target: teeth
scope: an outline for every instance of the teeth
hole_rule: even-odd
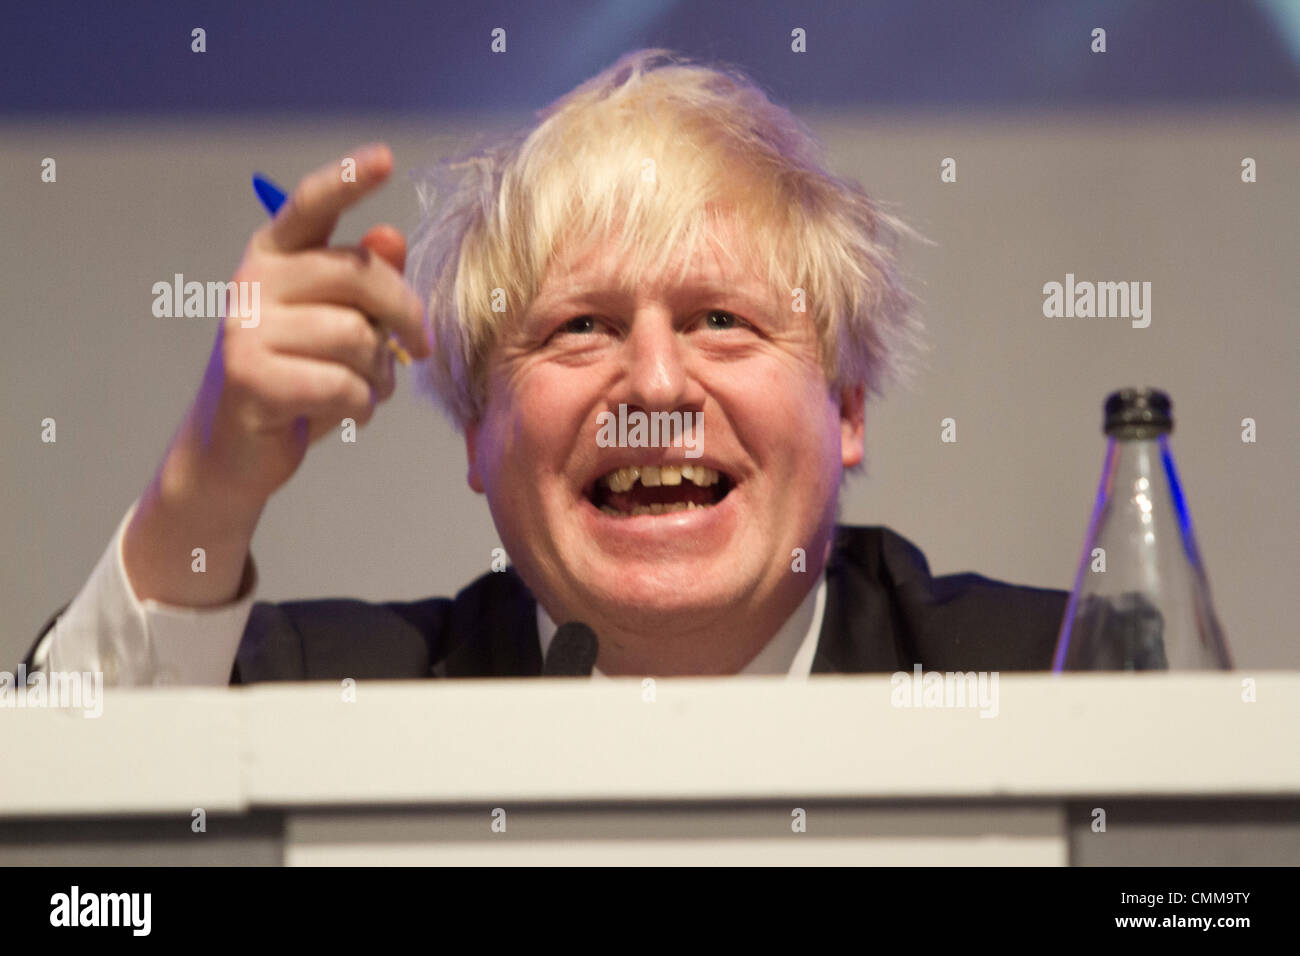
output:
[[[683,502],[678,502],[669,504],[656,503],[648,506],[637,506],[629,513],[632,516],[669,514],[700,507]]]
[[[658,503],[647,506],[637,506],[629,512],[619,511],[608,505],[602,506],[601,510],[606,514],[617,517],[632,517],[636,516],[670,514],[690,510],[699,510],[712,505],[700,505],[695,503],[677,502],[669,504]]]
[[[634,466],[616,470],[606,477],[605,481],[610,490],[616,492],[625,492],[631,489],[640,476],[640,469]]]
[[[613,492],[620,493],[630,490],[639,480],[644,487],[679,486],[684,478],[699,487],[708,487],[718,483],[720,476],[718,471],[707,466],[686,464],[682,465],[649,466],[639,467],[635,466],[620,468],[606,475],[601,481]]]

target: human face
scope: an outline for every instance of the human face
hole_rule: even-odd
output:
[[[716,246],[735,234],[725,220],[679,282],[677,261],[671,260],[632,291],[621,289],[612,243],[594,244],[557,258],[523,319],[503,334],[489,359],[487,404],[481,419],[467,429],[470,486],[486,495],[502,542],[521,575],[555,621],[587,621],[602,640],[598,666],[606,673],[732,673],[751,660],[816,583],[828,551],[842,469],[862,458],[862,389],[833,394],[826,385],[812,322],[775,294],[752,266],[738,266]],[[684,447],[600,447],[597,415],[617,411],[621,403],[630,411],[704,413],[699,457],[687,457]],[[720,473],[719,483],[708,488],[633,488],[628,497],[613,497],[599,483],[621,466],[702,465]],[[709,503],[704,508],[636,516],[607,514],[597,504],[679,496]],[[795,548],[806,554],[806,571],[793,571]]]

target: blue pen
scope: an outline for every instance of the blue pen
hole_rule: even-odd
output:
[[[253,177],[253,184],[256,194],[266,210],[272,217],[276,215],[287,197],[286,193],[261,174],[255,173]]]
[[[255,173],[252,180],[254,189],[263,206],[272,217],[276,215],[287,198],[287,194],[268,179],[260,174]],[[411,357],[401,345],[393,339],[389,337],[387,345],[399,362],[405,366],[409,366],[411,362]]]

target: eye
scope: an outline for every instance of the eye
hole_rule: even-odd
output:
[[[581,315],[573,318],[564,323],[557,329],[555,334],[572,334],[583,335],[596,331],[596,321],[592,315]]]
[[[732,313],[720,310],[710,310],[705,317],[705,324],[707,328],[714,330],[728,330],[749,325],[745,321]]]

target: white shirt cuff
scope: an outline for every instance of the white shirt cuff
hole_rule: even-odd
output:
[[[122,549],[125,533],[139,501],[131,506],[83,588],[47,634],[33,656],[33,666],[46,671],[103,672],[105,685],[183,685],[228,686],[237,650],[255,598],[258,577],[255,564],[250,554],[236,601],[215,607],[189,608],[166,605],[151,599],[140,601],[129,584]]]

